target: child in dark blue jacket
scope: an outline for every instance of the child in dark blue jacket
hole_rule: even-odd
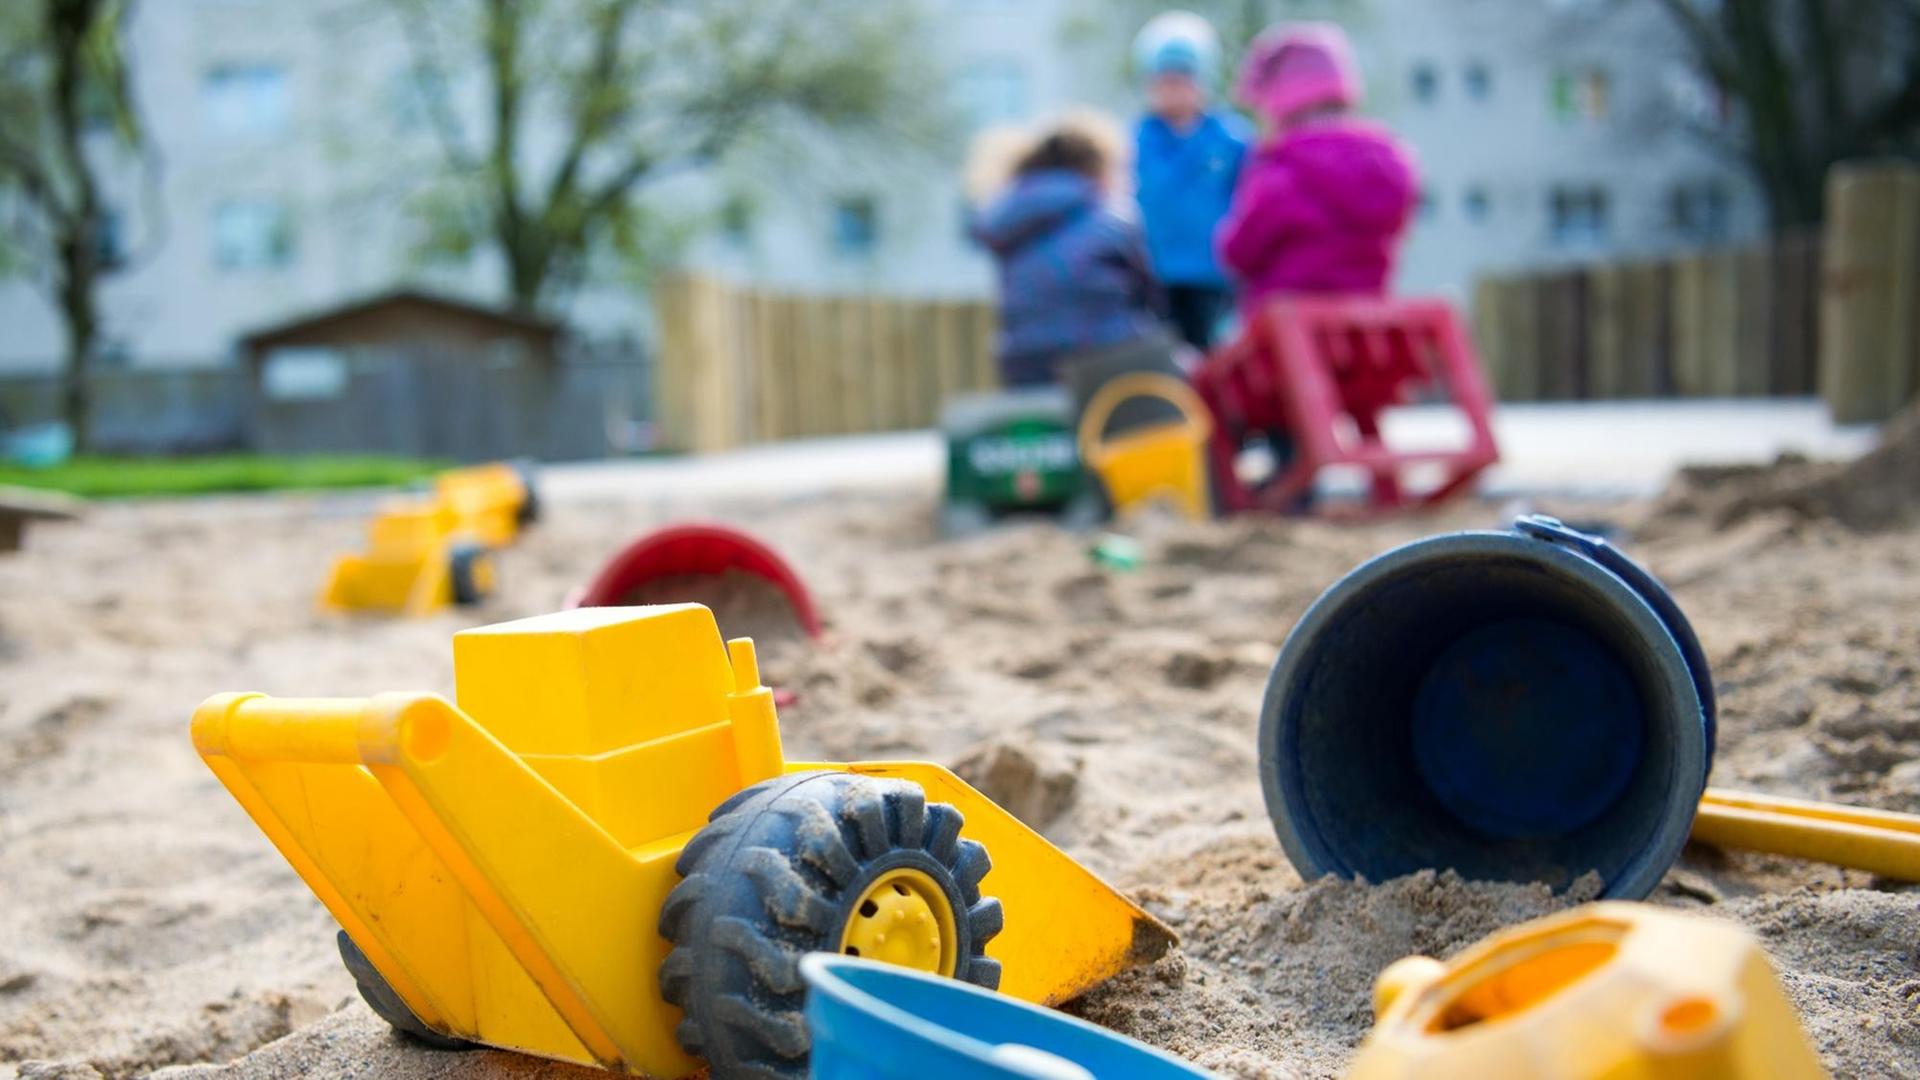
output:
[[[1142,30],[1135,43],[1136,65],[1144,78],[1148,111],[1136,128],[1135,185],[1153,269],[1167,291],[1170,319],[1183,341],[1204,352],[1211,346],[1215,326],[1229,309],[1232,295],[1227,277],[1215,259],[1214,232],[1229,210],[1251,136],[1250,128],[1234,114],[1210,109],[1208,88],[1218,64],[1218,42],[1210,26],[1198,16],[1176,10],[1155,18]]]
[[[1003,382],[1010,387],[1057,382],[1073,355],[1159,335],[1164,304],[1138,228],[1108,209],[1106,179],[1114,166],[1108,152],[1090,135],[1067,124],[1043,136],[1017,161],[1009,187],[974,219],[973,234],[996,257],[1000,280],[1000,333],[998,355]]]

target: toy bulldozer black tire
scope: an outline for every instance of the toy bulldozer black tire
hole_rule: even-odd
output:
[[[417,1017],[343,929],[337,933],[337,944],[344,965],[354,980],[359,994],[372,1011],[399,1033],[433,1048],[445,1050],[464,1050],[478,1048],[474,1043],[438,1032]]]
[[[510,464],[519,479],[523,490],[523,498],[515,512],[516,523],[524,527],[541,521],[543,509],[537,486],[537,470],[534,462],[528,459],[517,459]]]
[[[959,837],[963,817],[952,805],[929,804],[915,783],[834,772],[808,772],[783,776],[746,788],[719,806],[681,854],[676,868],[683,876],[662,907],[658,929],[674,945],[660,971],[663,997],[686,1013],[675,1033],[683,1049],[706,1060],[715,1079],[807,1076],[810,1037],[803,1016],[805,988],[797,963],[808,951],[839,951],[856,937],[858,920],[875,917],[874,892],[905,875],[930,891],[915,902],[947,905],[937,916],[954,938],[942,955],[954,978],[997,989],[1001,967],[983,951],[1004,922],[999,900],[980,896],[980,881],[991,866],[984,846]]]
[[[490,583],[484,580],[483,564],[493,556],[485,547],[470,543],[459,543],[448,552],[452,602],[460,607],[480,604],[492,592]]]

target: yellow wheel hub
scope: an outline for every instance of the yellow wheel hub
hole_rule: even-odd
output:
[[[843,954],[863,957],[912,969],[952,977],[957,969],[957,926],[945,892],[931,876],[913,868],[900,868],[883,873],[863,891],[844,927],[839,949]]]

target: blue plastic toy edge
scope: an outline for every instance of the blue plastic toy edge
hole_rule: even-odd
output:
[[[839,972],[854,968],[893,979],[931,984],[958,1000],[996,1009],[1014,1009],[1043,1015],[1048,1022],[1059,1024],[1166,1066],[1170,1074],[1209,1080],[1214,1075],[1171,1054],[1083,1020],[963,982],[879,962],[818,951],[801,958],[800,969],[809,986],[808,1017],[810,1026],[819,1027],[815,1011],[839,1005],[977,1063],[982,1075],[1012,1071],[1008,1065],[991,1059],[994,1046],[898,1007],[848,982]]]

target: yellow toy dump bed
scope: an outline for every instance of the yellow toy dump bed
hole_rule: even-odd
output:
[[[337,557],[319,597],[320,607],[329,610],[363,610],[424,615],[454,603],[472,603],[492,591],[495,579],[491,552],[455,534],[456,516],[442,503],[395,499],[384,505],[370,524],[366,551]]]
[[[432,496],[388,499],[369,525],[367,550],[337,557],[319,599],[322,609],[427,614],[451,604],[475,603],[494,592],[497,577],[492,551],[513,543],[522,527],[538,517],[538,501],[529,470],[520,464],[496,463],[446,471],[436,476]]]
[[[338,920],[411,1015],[432,1031],[539,1055],[667,1079],[699,1069],[691,1044],[724,1075],[751,1056],[724,1038],[740,1021],[730,1010],[750,997],[779,1003],[777,1015],[748,1017],[752,1052],[781,1054],[780,1069],[804,1068],[805,1036],[785,954],[801,947],[884,953],[903,962],[988,983],[997,963],[1003,991],[1037,1002],[1058,1003],[1167,948],[1168,929],[945,769],[921,762],[793,765],[784,759],[770,690],[761,685],[751,641],[722,642],[711,614],[701,605],[580,609],[461,632],[454,640],[458,706],[431,694],[387,694],[365,699],[278,699],[235,693],[212,697],[193,716],[193,739],[202,757]],[[887,792],[885,800],[848,798],[838,821],[795,797],[822,789]],[[751,922],[720,910],[736,896],[768,898],[759,936],[736,934]],[[772,960],[749,968],[762,983],[746,997],[729,990],[747,971],[731,963],[772,942]],[[769,860],[767,830],[792,816],[793,858]],[[677,894],[682,855],[691,875]]]

